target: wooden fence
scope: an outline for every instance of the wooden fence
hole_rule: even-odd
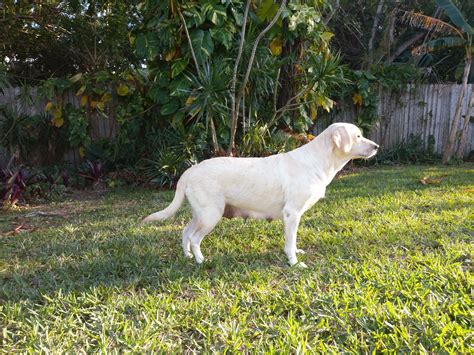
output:
[[[401,142],[409,140],[410,135],[419,136],[426,148],[431,136],[434,140],[434,152],[441,154],[445,145],[461,87],[460,85],[446,84],[425,84],[420,85],[407,85],[406,89],[399,92],[382,89],[378,91],[377,109],[378,121],[371,131],[370,138],[380,144],[382,151],[392,148]],[[100,139],[114,139],[120,127],[114,118],[114,105],[108,105],[107,112],[108,118],[98,114],[91,115],[89,133],[93,141]],[[31,115],[45,112],[46,99],[35,99],[36,93],[34,89],[29,93],[33,99],[30,105],[23,105],[17,97],[22,93],[20,88],[5,89],[4,95],[0,94],[0,104],[16,105],[17,109]],[[357,114],[355,106],[350,102],[345,103],[339,103],[340,109],[336,110],[323,119],[317,122],[315,129],[316,134],[325,128],[330,122],[355,122]],[[465,152],[466,156],[474,147],[474,123],[470,123],[466,143]],[[77,149],[68,151],[64,159],[76,166],[82,162]],[[69,103],[77,107],[79,106],[79,99],[72,91],[63,95],[64,104]],[[473,87],[471,83],[465,96],[462,114],[463,122]],[[4,165],[7,158],[4,153],[3,160],[0,150],[0,166]]]
[[[460,95],[461,85],[445,84],[422,84],[414,85],[410,84],[400,92],[396,92],[381,88],[378,93],[377,108],[378,121],[372,129],[369,137],[381,145],[381,151],[390,149],[402,142],[406,142],[411,135],[420,137],[426,149],[431,136],[434,141],[433,151],[442,154],[449,132],[457,101]],[[330,121],[355,122],[357,113],[354,105],[350,102],[341,104],[342,108],[336,112],[329,115]],[[474,123],[470,123],[464,151],[466,155],[474,148]],[[473,88],[471,83],[464,97],[461,121],[459,127],[462,126]],[[328,121],[316,124],[316,134],[327,126]],[[474,116],[474,108],[470,115]]]
[[[4,90],[3,96],[0,92],[0,105],[4,104],[13,105],[19,111],[29,115],[33,115],[45,113],[45,107],[48,101],[44,98],[39,98],[35,88],[30,89],[29,93],[23,93],[21,88],[11,88]],[[105,109],[106,116],[95,113],[91,113],[89,121],[89,127],[88,131],[92,141],[96,141],[100,139],[112,139],[118,134],[119,126],[114,117],[114,109],[115,105],[108,105]],[[74,91],[71,90],[64,93],[61,98],[65,107],[69,103],[75,107],[80,107],[80,98],[76,96]],[[64,159],[76,167],[80,165],[82,160],[78,149],[71,149],[65,155]],[[4,166],[7,158],[0,153],[0,167]],[[118,98],[114,97],[115,103]],[[22,100],[18,100],[21,96]],[[29,96],[29,98],[24,98]]]

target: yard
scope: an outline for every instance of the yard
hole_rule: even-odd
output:
[[[182,257],[180,242],[181,230],[190,216],[187,207],[166,223],[138,226],[140,218],[167,205],[174,193],[129,188],[112,190],[103,196],[94,195],[3,213],[0,220],[1,264],[0,318],[2,352],[9,353],[16,351],[63,352],[124,350],[138,352],[157,350],[180,352],[201,351],[263,352],[390,351],[473,352],[472,305],[472,219],[474,167],[471,163],[454,166],[407,166],[360,169],[336,179],[329,187],[326,196],[303,217],[299,231],[299,246],[307,251],[300,259],[310,267],[305,270],[287,267],[284,253],[281,222],[225,220],[203,242],[203,252],[208,261],[200,267]],[[20,225],[25,231],[12,234],[13,227]]]

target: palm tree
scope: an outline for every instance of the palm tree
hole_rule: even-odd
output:
[[[444,48],[463,47],[465,51],[461,92],[458,98],[454,115],[451,124],[448,140],[446,144],[442,159],[443,163],[448,163],[454,154],[456,146],[456,139],[459,135],[458,130],[464,98],[467,88],[468,80],[472,62],[472,56],[473,52],[472,41],[474,34],[473,28],[468,23],[457,7],[449,0],[436,0],[437,5],[449,18],[452,24],[446,22],[433,17],[428,16],[418,13],[403,11],[402,20],[412,26],[430,31],[434,34],[449,35],[426,42],[412,50],[412,55],[419,55]],[[461,137],[465,136],[468,125],[464,121]],[[459,147],[458,156],[463,151],[463,147]],[[469,118],[466,114],[465,121],[469,122]],[[469,102],[469,107],[473,102],[472,98]],[[470,112],[470,106],[467,111]]]

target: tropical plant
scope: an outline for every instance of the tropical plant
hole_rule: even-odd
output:
[[[165,129],[162,135],[156,135],[149,141],[151,148],[136,165],[136,169],[146,182],[161,186],[172,187],[176,182],[181,174],[192,165],[197,163],[205,157],[209,156],[206,144],[206,129],[202,123],[196,123],[189,129],[182,127]]]
[[[8,150],[10,155],[18,159],[22,156],[26,157],[32,147],[32,143],[34,139],[33,119],[30,115],[23,113],[14,107],[4,105],[0,107],[0,146],[6,147]]]
[[[312,110],[314,119],[317,108],[330,109],[331,102],[325,89],[333,78],[329,75],[317,76],[308,71],[310,62],[321,61],[315,67],[332,62],[338,71],[338,61],[330,54],[328,44],[332,35],[325,30],[321,13],[325,6],[325,1],[293,1],[288,7],[286,0],[276,3],[272,0],[261,0],[256,2],[240,0],[230,1],[204,0],[194,3],[174,0],[165,2],[144,1],[143,6],[144,24],[132,32],[132,41],[138,55],[148,62],[151,81],[149,96],[159,107],[160,122],[166,122],[175,128],[200,124],[204,126],[216,155],[226,148],[227,154],[238,154],[237,150],[247,130],[257,121],[265,124],[289,126],[293,129],[307,129],[311,120],[308,113]],[[283,46],[302,37],[302,45],[306,50],[297,55],[287,52],[283,56]],[[287,65],[299,73],[293,80],[280,80]],[[280,92],[286,91],[285,86],[292,86],[291,94],[285,99],[280,99]],[[298,117],[289,117],[288,112],[299,112]]]
[[[403,12],[402,20],[414,27],[431,31],[438,35],[448,35],[448,37],[443,37],[428,41],[414,48],[411,53],[418,55],[447,48],[460,47],[464,48],[464,70],[463,70],[461,91],[456,104],[456,108],[452,119],[449,136],[443,154],[443,163],[447,163],[452,157],[456,149],[457,138],[459,137],[458,131],[465,94],[467,90],[467,86],[472,63],[473,47],[472,45],[474,30],[451,0],[436,0],[436,4],[448,17],[452,24],[423,14],[411,12]],[[470,118],[466,115],[465,119],[468,123]],[[462,126],[467,128],[467,123]],[[473,101],[469,99],[469,104]]]
[[[79,169],[79,175],[83,177],[87,180],[91,182],[94,189],[97,188],[102,187],[103,180],[104,176],[103,164],[99,161],[94,161],[86,160],[83,164]]]
[[[191,73],[185,75],[191,87],[182,89],[181,93],[176,94],[187,96],[185,109],[180,112],[187,113],[188,119],[195,124],[203,124],[206,129],[211,129],[211,136],[214,152],[218,153],[221,149],[218,138],[224,138],[228,132],[226,118],[228,111],[229,94],[227,88],[229,73],[228,66],[224,58],[216,58],[212,63],[208,62],[203,65],[200,75],[196,75]]]

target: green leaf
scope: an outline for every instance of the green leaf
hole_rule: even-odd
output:
[[[198,27],[204,23],[205,19],[205,15],[204,13],[198,5],[195,5],[195,8],[188,10],[183,11],[183,14],[187,17],[187,21],[186,21],[188,28],[197,27]]]
[[[171,124],[173,128],[177,129],[177,128],[182,126],[183,122],[183,117],[184,119],[185,115],[184,111],[177,111],[173,117],[172,120]]]
[[[139,33],[141,34],[138,34],[135,41],[135,45],[137,53],[137,54],[139,57],[144,58],[147,56],[147,51],[145,35],[143,33]]]
[[[211,36],[209,32],[204,32],[201,28],[193,31],[190,35],[194,51],[195,51],[198,62],[202,64],[206,58],[207,58],[213,53],[214,47],[213,42]]]
[[[70,78],[70,81],[73,83],[75,83],[79,81],[79,79],[80,81],[82,77],[82,73],[79,73],[75,75]]]
[[[226,47],[227,50],[231,49],[233,40],[233,34],[221,28],[211,28],[210,31],[211,37]]]
[[[163,115],[169,115],[173,114],[179,109],[180,105],[179,101],[175,99],[176,100],[172,100],[166,104],[161,107],[160,113]]]
[[[170,95],[168,91],[161,89],[158,85],[154,85],[149,91],[148,94],[151,99],[155,102],[159,104],[165,104],[169,102],[170,100]]]
[[[277,12],[279,7],[278,6],[273,0],[263,0],[256,12],[258,17],[261,21],[265,21],[265,20],[269,21],[274,17]]]
[[[151,32],[146,35],[146,54],[148,59],[154,59],[154,58],[158,53],[158,49],[160,45],[160,41],[156,33]]]
[[[172,65],[171,66],[171,77],[174,78],[180,74],[187,66],[188,64],[188,58],[180,58],[180,59],[173,61]]]
[[[83,85],[83,87],[82,85],[76,93],[76,96],[80,96],[81,95],[85,92],[86,88],[86,85]]]
[[[461,47],[465,45],[465,40],[459,37],[442,37],[444,38],[440,38],[433,40],[429,41],[418,47],[416,47],[422,49],[423,52],[431,52],[437,50],[443,49],[444,48]]]
[[[220,5],[211,5],[207,7],[206,8],[206,17],[213,23],[218,26],[220,26],[226,21],[227,17],[227,13],[225,7],[224,7]]]
[[[438,7],[445,11],[448,16],[452,22],[454,24],[465,32],[471,35],[474,35],[473,29],[466,20],[461,13],[457,7],[449,0],[435,0]]]
[[[189,90],[191,86],[191,82],[186,78],[181,78],[183,79],[176,79],[171,82],[169,86],[170,94],[170,96],[179,97],[187,97],[189,94]]]
[[[238,26],[242,26],[243,20],[243,13],[239,12],[237,8],[233,6],[231,6],[231,11],[233,16],[235,20],[235,22]]]
[[[211,36],[209,32],[205,32],[204,35],[203,41],[203,45],[201,48],[202,52],[208,57],[210,57],[213,52],[214,47],[213,42]]]

